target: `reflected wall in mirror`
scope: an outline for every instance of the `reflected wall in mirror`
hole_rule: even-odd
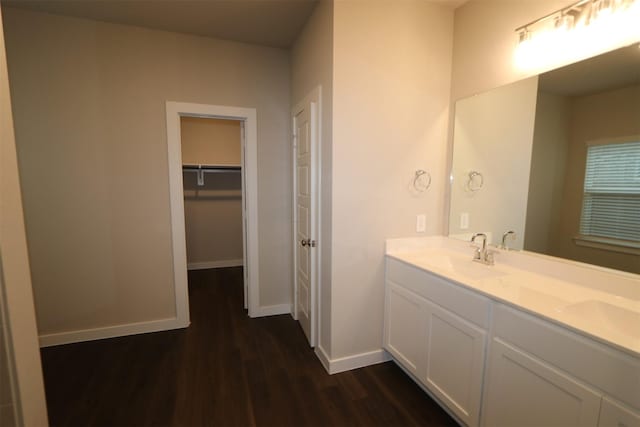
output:
[[[487,232],[494,244],[499,243],[504,232],[513,229],[518,237],[511,247],[640,274],[640,143],[640,121],[640,47],[636,44],[456,102],[449,224],[449,236],[467,239],[475,232]],[[484,181],[479,189],[469,186],[471,172],[481,172]],[[591,179],[585,188],[585,177],[588,151]]]
[[[534,77],[456,102],[454,128],[454,147],[451,177],[451,201],[449,223],[450,236],[469,240],[473,232],[484,232],[490,240],[496,241],[496,235],[509,230],[515,231],[518,237],[524,234],[529,176],[529,167],[531,160],[538,78]],[[515,240],[512,247],[522,249],[522,240]]]

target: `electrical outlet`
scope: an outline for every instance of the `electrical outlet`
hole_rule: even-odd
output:
[[[469,227],[469,214],[468,212],[464,212],[460,214],[460,229],[468,229]]]
[[[425,232],[426,230],[426,215],[424,214],[418,214],[416,218],[416,232]]]

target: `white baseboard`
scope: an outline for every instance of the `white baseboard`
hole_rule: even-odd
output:
[[[262,306],[258,307],[257,311],[250,313],[250,317],[254,318],[258,317],[273,316],[271,315],[291,314],[291,304],[278,304],[280,305]]]
[[[40,335],[39,340],[40,347],[46,347],[65,344],[110,338],[137,334],[155,332],[189,327],[189,323],[179,322],[177,318],[164,319],[106,327]]]
[[[243,259],[233,259],[231,260],[209,261],[188,263],[187,268],[189,270],[211,269],[216,268],[221,268],[232,267],[243,266]]]
[[[342,372],[389,361],[393,359],[391,357],[387,352],[382,349],[364,353],[334,359],[330,359],[322,347],[317,346],[315,352],[322,364],[329,374],[333,374]]]
[[[177,318],[171,318],[158,320],[105,327],[39,335],[39,341],[40,347],[46,347],[95,340],[146,333],[185,328],[189,326],[189,323],[179,322]],[[285,314],[290,314],[291,310],[290,304],[282,304],[262,307],[250,317],[260,317]]]
[[[327,373],[331,374],[330,369],[330,359],[325,351],[322,346],[318,344],[315,348],[315,353],[316,355],[327,372]]]

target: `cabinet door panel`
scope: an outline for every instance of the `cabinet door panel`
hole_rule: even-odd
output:
[[[640,414],[627,408],[625,408],[621,405],[605,397],[602,402],[598,427],[640,427]]]
[[[427,361],[426,371],[424,380],[427,387],[438,397],[463,421],[470,426],[476,426],[478,422],[482,388],[482,380],[486,339],[486,333],[472,324],[450,312],[432,303],[428,303],[428,328]]]
[[[494,326],[493,335],[531,355],[553,366],[557,366],[568,375],[584,383],[591,384],[606,394],[634,408],[640,408],[640,358],[599,343],[535,316],[501,304],[496,304],[493,317]]]
[[[547,364],[533,358],[498,339],[494,339],[492,343],[490,367],[488,373],[486,415],[484,426],[527,426],[536,427],[543,426],[550,427],[597,426],[601,396]]]
[[[388,283],[387,288],[386,317],[384,335],[384,347],[410,372],[418,378],[424,373],[426,348],[426,312],[425,308],[426,300],[392,283]]]

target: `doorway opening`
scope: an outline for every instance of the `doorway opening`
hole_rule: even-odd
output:
[[[180,120],[181,128],[181,142],[187,262],[187,270],[197,270],[243,266],[244,254],[243,255],[244,241],[242,226],[242,185],[241,146],[243,121],[236,120],[182,116]]]
[[[229,264],[243,264],[244,286],[244,305],[250,317],[257,317],[259,313],[257,206],[257,156],[256,109],[212,105],[172,102],[166,102],[171,217],[172,247],[177,320],[185,328],[189,323],[189,311],[187,269],[207,268]],[[206,215],[207,207],[194,207],[190,199],[185,204],[185,198],[197,197],[208,192],[219,192],[224,186],[237,188],[228,188],[230,199],[240,197],[242,239],[233,250],[239,255],[238,248],[242,247],[242,259],[232,258],[218,262],[211,260],[203,261],[197,257],[206,256],[207,251],[211,252],[211,248],[202,246],[196,241],[187,241],[185,207],[195,216]],[[238,132],[240,140],[239,156],[220,152],[203,154],[200,149],[193,149],[203,145],[197,141],[188,147],[182,146],[183,130],[195,135],[212,123],[217,123],[218,127],[229,134]],[[212,176],[217,176],[218,184],[207,188],[207,182],[212,182]],[[187,243],[191,244],[190,252],[195,258],[187,260]],[[211,159],[217,155],[220,160]]]

